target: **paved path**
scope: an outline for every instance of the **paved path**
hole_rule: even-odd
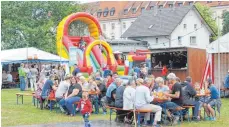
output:
[[[34,125],[30,125],[16,126],[19,127],[84,127],[84,123],[82,122],[70,122],[66,123],[60,123],[44,124]],[[113,122],[101,120],[96,120],[98,121],[93,121],[91,122],[92,126],[93,127],[132,127],[131,125],[127,125],[127,123],[125,126],[125,124]]]

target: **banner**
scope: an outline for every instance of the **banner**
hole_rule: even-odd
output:
[[[213,64],[214,60],[213,62],[213,55],[212,54],[208,54],[208,56],[205,67],[203,77],[202,75],[201,85],[201,89],[204,83],[204,81],[205,81],[209,78],[211,78],[214,84],[214,71],[213,73],[214,69],[213,66],[214,68]]]

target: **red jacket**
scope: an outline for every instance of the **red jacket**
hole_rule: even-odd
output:
[[[76,107],[81,110],[81,114],[83,115],[87,113],[91,113],[92,111],[92,105],[89,99],[85,100],[81,99],[79,102],[78,106]]]
[[[166,76],[168,71],[169,70],[165,67],[163,67],[162,72],[162,76]]]

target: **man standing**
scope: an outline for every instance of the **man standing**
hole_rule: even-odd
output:
[[[72,73],[73,76],[76,76],[80,71],[80,69],[79,69],[77,64],[75,64],[75,68]]]
[[[166,77],[168,70],[165,64],[162,69],[162,76],[165,81],[166,79]]]
[[[38,71],[37,70],[34,66],[35,65],[31,65],[30,73],[31,73],[30,83],[31,87],[31,91],[35,91],[34,90],[36,91],[37,90],[36,79],[38,75]]]
[[[18,70],[19,71],[18,74],[19,72],[20,86],[20,90],[23,91],[25,90],[25,82],[26,74],[24,69],[24,65],[23,62]]]
[[[228,69],[228,73],[225,79],[224,88],[229,89],[229,71]]]
[[[29,70],[28,64],[25,64],[25,66],[24,70],[26,74],[25,79],[25,90],[28,90],[28,86],[30,81],[31,75],[30,68]]]

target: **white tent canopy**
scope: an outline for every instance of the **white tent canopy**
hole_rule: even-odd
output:
[[[5,50],[1,51],[0,55],[1,57],[1,62],[4,63],[17,63],[26,62],[28,58],[29,57],[33,58],[29,60],[30,62],[34,61],[45,62],[55,62],[68,63],[68,60],[59,56],[43,51],[33,47],[28,47],[30,48],[23,48],[13,49]],[[37,59],[34,59],[35,56],[37,56]]]
[[[218,39],[214,41],[210,44],[207,46],[207,52],[210,53],[219,53],[217,52],[224,53],[229,53],[229,33],[228,33],[224,35]],[[219,43],[219,47],[218,49],[218,45]]]

